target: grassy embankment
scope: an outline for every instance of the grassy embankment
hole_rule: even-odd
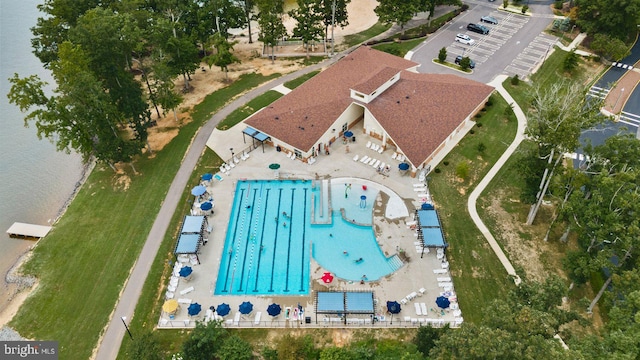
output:
[[[562,259],[567,250],[575,248],[575,240],[571,236],[568,244],[557,241],[565,227],[561,222],[553,228],[547,242],[543,240],[555,208],[543,206],[532,226],[524,225],[531,205],[518,201],[525,185],[520,166],[521,155],[534,148],[535,144],[525,140],[513,156],[506,163],[482,195],[479,202],[479,212],[485,223],[491,228],[494,235],[503,248],[508,248],[508,236],[513,235],[513,228],[519,235],[519,240],[525,248],[532,249],[537,258],[526,261],[530,264],[537,263],[537,271],[532,265],[516,267],[519,272],[528,274],[532,277],[539,279],[546,274],[559,274],[563,277]],[[532,75],[530,84],[521,82],[517,85],[511,84],[510,80],[505,81],[504,85],[525,113],[531,101],[529,90],[538,85],[547,88],[556,83],[559,79],[569,78],[583,82],[587,89],[600,74],[601,69],[589,62],[583,62],[580,69],[568,74],[562,71],[564,60],[568,53],[557,48],[536,74]],[[595,292],[602,284],[602,278],[596,275],[589,286],[575,286],[569,295],[574,302],[584,297],[592,298]],[[515,226],[508,230],[500,223],[505,221],[504,217],[499,218],[488,208],[498,205],[510,218]],[[514,262],[516,254],[504,251]],[[583,307],[575,310],[584,311]]]
[[[137,174],[133,174],[130,167],[125,166],[122,174],[116,174],[107,166],[97,166],[51,233],[37,245],[31,258],[23,267],[23,272],[39,278],[39,285],[35,291],[26,301],[10,324],[25,337],[59,341],[61,359],[88,359],[100,335],[108,321],[127,277],[146,239],[152,224],[193,136],[211,114],[237,95],[280,75],[276,74],[269,77],[251,74],[210,96],[194,110],[192,122],[181,128],[177,137],[151,158],[146,155],[141,156],[136,163]],[[207,159],[207,165],[218,164],[222,161],[214,155]],[[163,259],[171,245],[166,243],[160,252]],[[163,267],[163,263],[154,265],[154,272]]]

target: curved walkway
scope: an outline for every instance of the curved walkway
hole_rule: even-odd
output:
[[[477,200],[490,182],[518,147],[524,138],[524,133],[526,125],[526,118],[522,110],[502,85],[503,81],[508,78],[506,75],[499,75],[488,84],[494,87],[500,94],[512,107],[516,116],[518,123],[516,136],[513,141],[483,179],[480,182],[470,194],[468,200],[468,210],[471,217],[474,222],[488,242],[509,275],[513,277],[515,284],[519,285],[521,281],[513,266],[487,227],[480,218],[477,209]]]

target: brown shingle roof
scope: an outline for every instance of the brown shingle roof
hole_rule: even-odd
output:
[[[247,125],[303,151],[309,151],[340,115],[354,100],[350,98],[350,88],[363,84],[384,83],[399,71],[414,67],[416,63],[366,47],[361,47],[261,111],[246,121]],[[367,107],[400,149],[415,166],[421,164],[435,149],[494,89],[484,84],[451,75],[421,74],[402,71],[400,80],[388,89],[369,104],[360,104]]]
[[[398,146],[412,164],[419,165],[427,159],[436,149],[492,92],[493,88],[484,84],[453,75],[435,74],[420,74],[404,71],[400,74],[400,80],[377,98],[366,106],[391,138]]]
[[[398,73],[400,72],[397,68],[385,67],[377,72],[372,74],[369,78],[365,79],[361,82],[352,86],[351,89],[355,90],[368,95],[378,88]]]

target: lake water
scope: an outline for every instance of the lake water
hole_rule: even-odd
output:
[[[0,122],[0,247],[0,270],[3,277],[19,258],[35,242],[31,241],[9,238],[5,231],[15,222],[21,222],[45,225],[54,220],[67,200],[72,194],[76,184],[81,179],[82,167],[81,158],[75,154],[70,155],[56,151],[55,146],[45,139],[41,140],[37,138],[35,126],[24,128],[24,114],[15,106],[9,103],[6,95],[11,87],[7,79],[17,72],[21,77],[36,74],[51,84],[51,77],[39,61],[32,53],[30,28],[36,24],[36,19],[40,14],[36,7],[43,0],[27,0],[11,1],[1,0],[0,5],[0,107],[1,111]],[[3,286],[0,292],[0,309],[2,309],[10,288]]]

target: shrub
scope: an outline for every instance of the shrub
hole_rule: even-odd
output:
[[[463,4],[461,7],[461,11],[463,12],[469,9],[469,5],[467,4]]]
[[[440,63],[444,63],[446,59],[447,55],[447,52],[446,47],[444,47],[440,49],[438,56],[438,60]]]
[[[435,168],[434,172],[436,173],[440,173],[441,171],[441,169],[439,168]]]
[[[511,85],[517,86],[518,85],[519,85],[520,80],[518,75],[516,74],[515,76],[511,78]]]
[[[525,12],[527,12],[529,8],[528,5],[525,5],[523,6],[521,11],[523,15],[527,13]]]
[[[554,8],[559,10],[563,8],[563,1],[561,0],[556,0],[554,3]]]
[[[509,1],[507,0],[503,0],[503,7],[506,9],[509,5]]]
[[[456,175],[460,178],[464,180],[466,180],[468,176],[469,172],[469,165],[467,161],[461,161],[456,167]]]
[[[478,127],[482,127],[482,123],[481,122],[477,122],[476,125]]]
[[[569,72],[573,70],[578,66],[579,60],[579,56],[575,51],[575,49],[574,49],[568,53],[563,62],[563,67],[565,71],[569,71]]]
[[[477,149],[479,153],[484,154],[484,152],[486,149],[486,145],[482,142],[477,145]]]
[[[443,165],[448,166],[449,165],[449,161],[445,161],[447,160],[443,161]]]
[[[471,134],[475,134],[475,132],[472,128],[469,132]]]

